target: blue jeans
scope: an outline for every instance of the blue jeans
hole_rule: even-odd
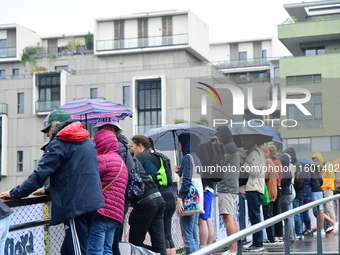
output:
[[[186,253],[189,254],[199,250],[198,231],[198,214],[190,216],[180,216],[180,224],[182,236],[186,250]]]
[[[305,224],[306,230],[310,231],[312,230],[311,227],[311,221],[309,213],[309,210],[305,211],[302,214],[303,223]],[[304,194],[303,201],[303,205],[307,204],[309,203],[311,198],[310,196],[305,196]]]
[[[6,239],[9,229],[9,217],[4,217],[6,218],[0,219],[0,254],[3,254],[5,247],[5,243]]]
[[[295,230],[296,235],[301,236],[303,231],[302,232],[302,228],[303,218],[302,213],[298,214],[297,214],[294,216]],[[293,204],[293,209],[303,205],[303,200],[302,200],[295,198],[294,197]]]
[[[261,222],[261,212],[262,200],[263,194],[260,193],[256,191],[246,191],[246,195],[248,208],[248,213],[251,223],[252,226],[256,224]],[[263,234],[262,229],[261,231],[254,233],[252,237],[254,247],[262,247],[263,245]]]
[[[119,222],[113,219],[109,218],[97,213],[94,222],[93,222],[91,230],[88,241],[88,255],[109,255],[113,254],[112,249],[113,240],[116,227],[119,225]]]

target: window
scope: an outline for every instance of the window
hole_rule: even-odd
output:
[[[5,79],[6,78],[5,75],[5,70],[0,70],[0,79]]]
[[[148,19],[138,19],[138,47],[144,47],[148,46]]]
[[[304,50],[305,54],[305,56],[322,55],[326,54],[325,53],[325,48],[324,46],[320,46],[320,47],[309,48],[305,48]]]
[[[55,70],[63,70],[68,71],[68,65],[63,65],[65,66],[55,66]]]
[[[1,41],[0,39],[0,58],[7,57],[7,41],[6,39],[2,39]]]
[[[334,151],[340,151],[340,136],[335,136],[331,137],[331,150]]]
[[[114,21],[114,48],[116,49],[120,49],[124,48],[124,20],[116,20],[118,21]]]
[[[41,112],[50,111],[60,106],[60,73],[48,73],[44,74],[37,74],[36,77],[36,86],[38,87],[39,93],[39,98],[37,103],[36,110],[37,112]]]
[[[19,69],[13,69],[13,78],[19,78]]]
[[[311,138],[296,138],[292,139],[287,139],[287,147],[293,147],[297,153],[307,152],[311,152]]]
[[[17,167],[18,165],[17,171],[19,172],[23,172],[23,151],[17,151]]]
[[[123,105],[127,107],[130,107],[130,86],[123,86]]]
[[[262,50],[262,58],[267,58],[267,50]]]
[[[24,93],[18,93],[18,113],[24,113]]]
[[[292,76],[287,76],[286,79],[286,85],[295,85],[312,84],[316,84],[321,83],[321,74],[313,74],[315,75],[310,75]]]
[[[280,71],[279,67],[274,67],[274,85],[279,86],[280,84]]]
[[[308,102],[303,104],[303,106],[313,115],[311,116],[307,116],[302,113],[295,105],[288,105],[287,108],[287,115],[288,119],[293,119],[297,121],[298,123],[296,127],[292,127],[288,129],[293,129],[300,128],[298,129],[308,128],[322,128],[323,126],[322,102],[322,95],[320,94],[312,94],[311,98]],[[301,98],[300,96],[296,95],[288,98]]]
[[[247,52],[239,52],[239,60],[247,60]]]
[[[98,89],[96,88],[91,88],[90,91],[90,95],[91,93],[90,97],[91,99],[95,99],[98,98]]]
[[[161,126],[161,79],[153,79],[151,80],[141,80],[137,81],[136,92],[137,119],[139,127],[138,133],[145,133],[148,129]]]
[[[162,17],[162,41],[163,45],[171,45],[172,43],[173,26],[172,25],[172,16],[165,16],[167,17]]]

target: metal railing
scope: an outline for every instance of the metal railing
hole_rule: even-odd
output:
[[[164,46],[183,45],[188,44],[188,34],[176,34],[178,35],[160,36],[153,36],[142,38],[130,38],[126,39],[106,40],[100,40],[96,42],[97,47],[96,51],[98,52],[102,51],[119,50],[139,48],[157,47]]]
[[[233,234],[230,236],[222,240],[212,244],[196,252],[192,253],[192,255],[204,255],[211,254],[219,251],[233,243],[238,242],[238,250],[237,254],[242,255],[242,239],[277,223],[284,220],[285,226],[288,224],[289,217],[296,215],[317,206],[317,253],[315,254],[322,255],[323,253],[322,247],[321,230],[320,215],[319,206],[325,203],[330,202],[336,200],[340,200],[340,195],[335,195],[323,199],[312,202],[294,209],[280,214],[250,227]],[[284,229],[285,232],[284,237],[285,252],[283,254],[289,255],[290,254],[289,229],[286,227]],[[340,254],[340,234],[338,237],[338,254]],[[338,210],[338,216],[340,219],[340,210]],[[256,254],[253,251],[252,254]]]

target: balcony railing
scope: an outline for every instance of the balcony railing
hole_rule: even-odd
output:
[[[9,58],[16,57],[16,47],[7,47],[3,48],[0,48],[0,58]]]
[[[184,45],[188,44],[188,34],[177,34],[179,35],[163,36],[156,36],[141,38],[117,39],[119,40],[104,40],[96,42],[97,48],[97,52],[104,51],[119,50],[139,48],[159,47],[164,46]]]
[[[239,60],[232,60],[218,61],[214,61],[211,63],[217,67],[217,68],[222,69],[242,68],[249,67],[269,66],[270,64],[270,58],[253,58],[255,59]]]
[[[36,113],[41,112],[49,112],[59,107],[60,105],[60,101],[37,101],[36,104]]]
[[[8,115],[8,105],[5,103],[0,103],[0,114],[4,114]]]
[[[28,55],[30,59],[31,58],[41,59],[42,58],[53,58],[65,56],[81,55],[89,54],[93,54],[93,50],[87,50],[85,46],[81,47],[79,47],[72,50],[68,50],[64,48],[66,47],[44,47],[35,49],[35,53],[29,52],[31,51],[24,50],[24,53]]]

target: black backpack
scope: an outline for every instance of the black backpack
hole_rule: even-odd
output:
[[[226,150],[223,143],[220,142],[215,139],[211,139],[208,143],[200,144],[196,152],[202,164],[203,169],[202,174],[202,178],[208,179],[212,182],[217,182],[221,181],[224,177],[225,172],[223,171],[223,167],[226,166]],[[213,168],[215,172],[212,172]]]
[[[172,172],[170,159],[165,155],[162,153],[158,151],[153,151],[152,149],[151,153],[159,157],[161,166],[163,165],[163,169],[162,167],[158,170],[156,174],[151,176],[154,181],[159,185],[157,186],[172,186],[173,181],[172,180]]]

